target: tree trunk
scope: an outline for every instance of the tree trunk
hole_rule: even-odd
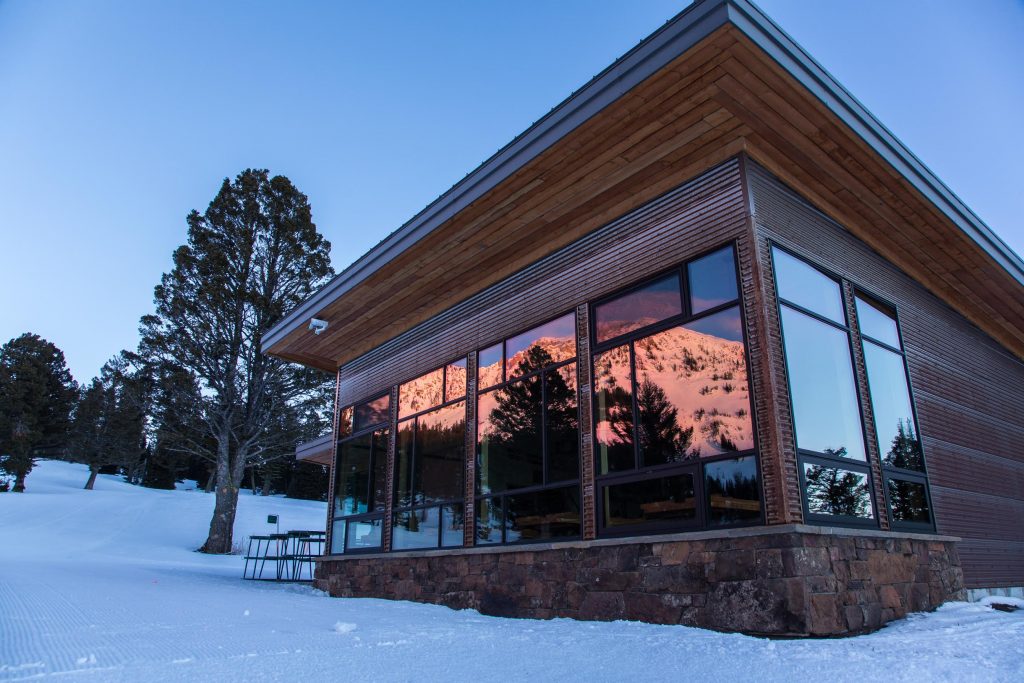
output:
[[[239,487],[227,482],[225,484],[217,487],[214,513],[212,518],[208,537],[204,545],[200,548],[200,552],[215,554],[231,554],[233,538],[233,527],[237,506]]]
[[[250,477],[250,484],[253,496],[257,495],[257,490],[255,476],[255,467],[249,469]]]
[[[214,490],[216,479],[216,468],[211,469],[206,485],[204,486],[204,490],[207,494]]]
[[[98,473],[98,469],[90,466],[90,472],[88,480],[84,488],[86,490],[93,490],[94,486]]]
[[[25,481],[27,474],[27,472],[23,470],[17,470],[14,485],[11,491],[15,493],[25,491]]]
[[[262,484],[262,488],[261,495],[265,497],[270,495],[272,478],[268,472],[265,472],[264,477]]]

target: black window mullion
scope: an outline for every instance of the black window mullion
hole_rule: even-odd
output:
[[[547,426],[547,369],[543,369],[539,377],[541,385],[540,425],[541,433],[542,457],[542,485],[548,485],[549,456]]]
[[[634,470],[639,469],[641,465],[640,458],[639,419],[639,407],[637,397],[637,381],[635,357],[635,341],[628,342],[631,380],[631,400],[633,415],[633,433],[634,459]]]

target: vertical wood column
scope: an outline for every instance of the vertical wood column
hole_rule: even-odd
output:
[[[466,375],[466,417],[465,440],[464,493],[464,547],[473,547],[475,540],[475,482],[476,460],[477,426],[477,369],[478,357],[476,351],[470,351],[467,356]]]
[[[326,533],[324,551],[325,556],[331,554],[332,543],[333,519],[334,503],[333,505],[337,449],[339,435],[340,403],[339,405],[341,373],[339,369],[336,373],[336,382],[332,426],[332,436],[331,463],[329,467],[329,474],[327,505]]]
[[[582,495],[583,537],[586,541],[596,538],[596,503],[592,414],[591,370],[589,342],[589,309],[585,303],[577,307],[576,315],[577,359],[577,400],[579,409],[580,447],[580,468]]]
[[[391,548],[392,524],[392,515],[394,496],[394,485],[397,439],[398,389],[398,385],[391,387],[389,405],[389,432],[387,448],[386,494],[384,518],[382,528],[382,552],[389,552]]]
[[[860,402],[866,442],[865,446],[872,477],[873,486],[875,493],[874,500],[880,528],[884,530],[890,529],[885,500],[884,483],[881,466],[881,456],[878,449],[877,434],[870,408],[871,404],[862,341],[860,333],[853,286],[845,278],[842,282],[842,290],[850,327],[853,352],[854,368],[857,379],[857,389]]]
[[[769,241],[758,233],[755,216],[750,216],[748,236],[738,242],[738,254],[746,328],[758,444],[767,524],[802,523],[803,513],[796,449],[786,371],[780,319],[776,300]]]

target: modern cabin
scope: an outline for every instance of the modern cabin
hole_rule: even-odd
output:
[[[972,591],[1012,591],[1024,586],[1024,295],[1024,263],[855,99],[761,11],[746,0],[705,0],[696,2],[604,71],[343,272],[264,335],[263,349],[274,356],[338,374],[334,434],[302,449],[300,456],[332,465],[327,554],[318,562],[316,584],[335,595],[411,599],[511,616],[641,620],[774,635],[838,635],[865,631]],[[308,328],[312,318],[327,322],[325,331]]]

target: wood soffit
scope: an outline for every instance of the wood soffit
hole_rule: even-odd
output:
[[[731,157],[744,152],[1017,355],[1024,359],[1024,285],[817,97],[735,25],[728,22],[571,131],[525,165],[314,314],[329,321],[329,329],[319,337],[306,329],[307,318],[266,350],[272,355],[332,372],[349,361]]]

